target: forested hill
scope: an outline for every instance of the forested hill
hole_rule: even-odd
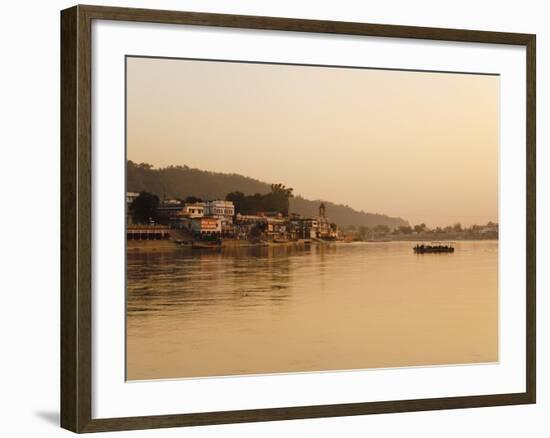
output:
[[[156,169],[145,163],[137,164],[128,160],[127,165],[127,191],[134,192],[140,192],[145,191],[154,193],[161,198],[171,198],[184,199],[189,196],[194,196],[204,199],[224,199],[228,193],[238,191],[248,195],[257,193],[264,194],[270,192],[271,188],[270,184],[251,178],[236,174],[226,174],[194,169],[187,166],[172,166]],[[407,225],[407,222],[400,218],[395,218],[380,214],[366,213],[362,211],[357,211],[347,206],[336,204],[322,200],[325,204],[328,217],[340,227],[355,226],[365,226],[386,225],[392,228],[402,225]],[[320,200],[309,200],[297,196],[290,199],[290,212],[308,216],[317,216]]]

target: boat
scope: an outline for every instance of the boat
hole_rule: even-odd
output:
[[[426,244],[417,244],[413,248],[414,253],[418,254],[437,253],[454,253],[455,249],[451,243],[432,243],[428,245]]]
[[[273,239],[273,242],[279,244],[284,244],[289,243],[289,240],[284,238],[277,238]]]
[[[221,242],[219,241],[196,241],[192,243],[192,248],[195,249],[220,249],[221,247]]]

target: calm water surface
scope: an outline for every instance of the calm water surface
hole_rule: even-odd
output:
[[[161,251],[128,252],[127,267],[127,376],[129,380],[370,368],[404,366],[489,362],[498,361],[498,242],[494,241],[457,242],[455,254],[414,255],[411,242],[341,244],[296,248],[283,246],[243,248],[215,252],[183,248]]]

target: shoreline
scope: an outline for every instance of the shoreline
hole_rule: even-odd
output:
[[[372,240],[342,241],[304,241],[272,242],[256,242],[227,240],[222,242],[220,246],[216,246],[201,248],[193,248],[191,243],[183,244],[172,239],[156,240],[132,240],[126,241],[126,252],[151,251],[156,251],[180,249],[186,249],[198,251],[205,250],[217,250],[241,248],[299,247],[344,245],[353,244],[374,244],[399,242],[404,243],[425,242],[470,242],[497,241],[500,239],[494,237],[480,238],[472,238],[471,236],[459,238],[436,239],[430,236],[414,236],[417,238],[404,238]]]

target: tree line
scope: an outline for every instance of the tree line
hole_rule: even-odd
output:
[[[425,223],[418,224],[413,226],[406,225],[402,225],[392,229],[385,225],[378,225],[373,227],[361,226],[357,227],[352,225],[345,229],[350,234],[354,234],[362,240],[366,240],[379,237],[402,235],[412,235],[413,233],[419,235],[441,235],[476,234],[487,228],[496,228],[498,234],[498,224],[491,221],[484,225],[480,225],[474,224],[468,227],[464,227],[458,222],[453,225],[442,227],[438,226],[430,229]]]
[[[259,212],[273,212],[280,213],[284,216],[288,216],[289,212],[290,198],[293,198],[293,189],[287,187],[282,184],[272,184],[270,193],[264,194],[257,193],[253,195],[246,195],[242,192],[238,191],[227,193],[225,200],[233,202],[235,208],[235,212],[246,215],[255,214]]]

